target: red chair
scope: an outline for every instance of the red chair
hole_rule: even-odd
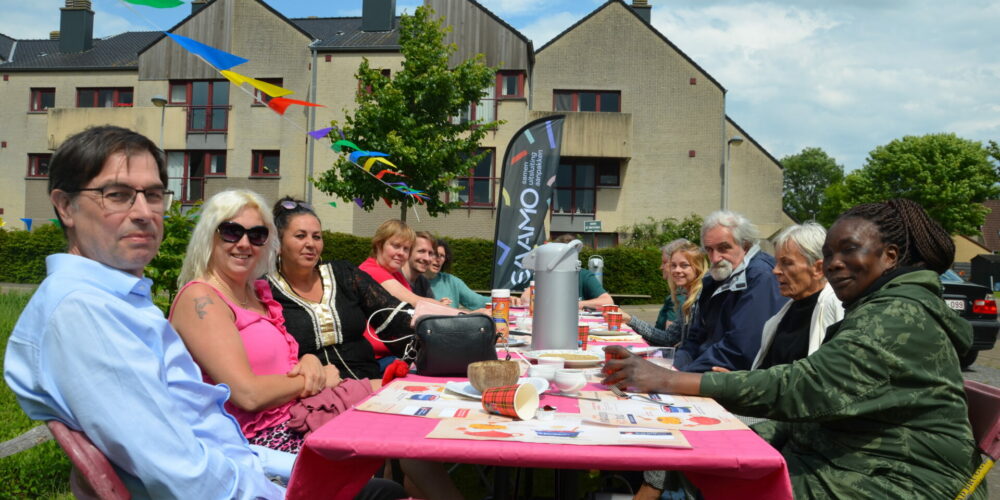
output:
[[[96,448],[84,433],[70,429],[60,422],[53,420],[45,422],[53,436],[67,455],[74,466],[70,477],[72,493],[79,499],[122,500],[130,499],[131,495],[110,463],[100,450]]]
[[[987,458],[976,471],[956,497],[956,500],[964,499],[972,494],[994,464],[996,460],[1000,459],[1000,388],[993,387],[982,383],[966,380],[965,385],[968,406],[969,418],[975,440],[979,449]]]

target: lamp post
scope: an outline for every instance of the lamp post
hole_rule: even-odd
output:
[[[740,136],[737,135],[732,137],[727,141],[725,165],[722,182],[723,183],[721,208],[724,210],[729,210],[729,204],[730,172],[732,160],[731,153],[731,148],[734,144],[738,146],[744,142],[744,139]]]
[[[164,127],[165,111],[165,107],[168,101],[164,96],[160,95],[156,95],[151,98],[152,104],[157,107],[161,108],[161,113],[160,136],[159,145],[162,151],[164,148]]]

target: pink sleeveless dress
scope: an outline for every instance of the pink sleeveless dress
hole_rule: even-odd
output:
[[[235,323],[241,338],[253,373],[257,375],[285,374],[298,363],[298,343],[285,329],[281,306],[274,300],[266,280],[257,280],[254,284],[255,292],[267,311],[266,316],[244,308],[228,300],[225,295],[209,283],[193,280],[182,287],[178,294],[195,282],[210,286],[233,312],[236,318]],[[247,412],[227,401],[224,408],[237,419],[245,436],[249,439],[266,430],[284,423],[290,418],[289,409],[296,401],[293,400],[280,406],[258,412]],[[206,375],[202,375],[207,383],[216,384]]]

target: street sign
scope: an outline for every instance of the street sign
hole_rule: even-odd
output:
[[[584,232],[602,232],[602,222],[598,220],[592,221],[584,221]]]

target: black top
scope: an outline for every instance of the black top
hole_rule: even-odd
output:
[[[313,303],[297,295],[280,274],[267,276],[274,298],[282,305],[286,329],[299,343],[299,357],[308,353],[314,354],[325,364],[333,364],[339,369],[343,378],[377,378],[381,376],[371,344],[363,337],[367,318],[380,309],[396,307],[400,302],[367,274],[346,261],[333,261],[319,264],[324,293],[320,303]],[[413,330],[409,325],[411,315],[399,311],[388,323],[392,310],[386,310],[375,315],[371,322],[372,330],[384,329],[377,335],[385,341],[412,334]],[[386,344],[397,356],[401,355],[408,340]]]
[[[428,279],[422,274],[418,274],[416,279],[410,283],[413,293],[421,297],[434,299],[435,297]]]
[[[805,358],[808,354],[810,328],[812,315],[818,301],[819,291],[806,298],[792,302],[788,310],[778,325],[769,350],[758,368],[763,369],[778,365],[787,364],[799,359]]]

